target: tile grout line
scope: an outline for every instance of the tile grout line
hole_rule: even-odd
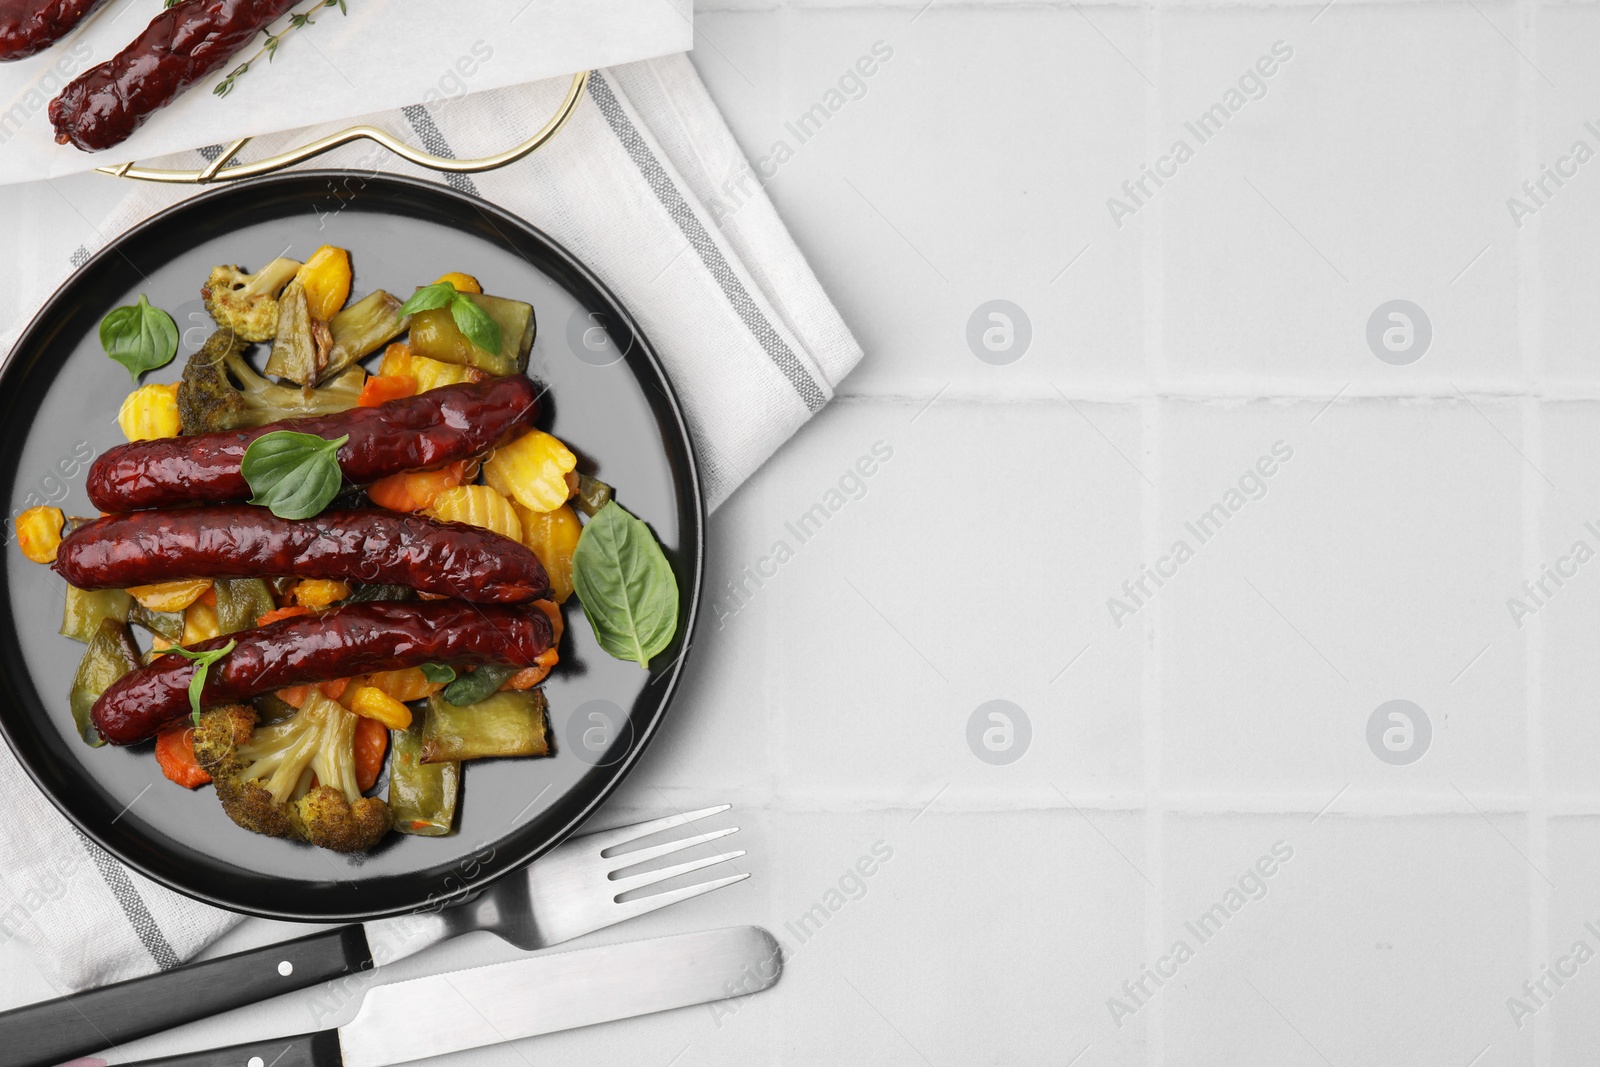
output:
[[[1543,747],[1541,664],[1543,657],[1543,621],[1534,619],[1525,642],[1525,745],[1530,801],[1524,823],[1531,866],[1527,876],[1529,889],[1528,972],[1536,974],[1546,956],[1553,888],[1541,873],[1549,870],[1549,835],[1548,794]],[[1517,334],[1525,380],[1535,381],[1543,362],[1540,347],[1541,326],[1538,315],[1538,227],[1525,230],[1517,244]],[[1531,62],[1521,66],[1518,97],[1519,131],[1517,151],[1524,172],[1529,174],[1537,159],[1538,91]],[[1524,572],[1539,555],[1542,530],[1541,506],[1547,494],[1543,481],[1524,468],[1521,472],[1522,536],[1522,561]],[[1518,402],[1524,430],[1523,443],[1536,470],[1544,468],[1543,401],[1531,394]],[[1538,36],[1536,26],[1538,0],[1520,0],[1515,8],[1519,20],[1518,36],[1524,50],[1537,57]],[[1548,1067],[1551,1063],[1550,1027],[1535,1026],[1532,1038],[1535,1067]]]
[[[1160,621],[1165,601],[1156,603],[1141,632],[1148,636],[1141,675],[1141,693],[1146,807],[1144,813],[1145,865],[1151,885],[1147,889],[1145,948],[1152,962],[1162,955],[1165,905],[1165,816],[1161,799],[1162,775]],[[1166,372],[1161,310],[1164,302],[1162,244],[1166,199],[1157,197],[1151,218],[1140,236],[1144,302],[1144,375],[1147,382],[1160,381]],[[1140,466],[1149,473],[1141,485],[1142,553],[1153,560],[1159,552],[1160,522],[1159,466],[1161,417],[1161,401],[1154,396],[1142,401],[1141,438],[1145,453]],[[1146,9],[1148,54],[1142,57],[1149,72],[1145,94],[1145,143],[1153,158],[1157,154],[1161,127],[1161,98],[1157,88],[1162,82],[1162,0],[1152,0]],[[1146,1061],[1149,1067],[1165,1067],[1165,999],[1157,998],[1146,1028]]]

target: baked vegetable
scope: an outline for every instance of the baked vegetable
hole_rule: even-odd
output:
[[[118,413],[118,425],[129,442],[176,436],[180,433],[181,427],[177,403],[178,383],[166,384],[151,384],[141,386],[128,395]]]
[[[218,329],[186,363],[176,398],[183,435],[197,435],[264,426],[281,420],[331,414],[357,405],[366,374],[357,366],[337,375],[313,392],[272,383],[255,371],[241,355],[247,344],[237,335],[225,329]]]
[[[66,589],[63,622],[59,633],[85,643],[89,642],[97,631],[103,619],[110,618],[118,622],[127,622],[134,602],[130,594],[123,589],[110,589],[91,591],[78,588],[69,584]]]
[[[310,315],[315,319],[327,322],[339,312],[349,297],[353,275],[350,254],[346,249],[325,245],[318,248],[299,270],[297,278],[303,285]]]
[[[416,718],[408,729],[391,731],[391,759],[388,801],[396,830],[404,835],[439,836],[452,832],[460,787],[461,769],[459,761],[422,762],[424,723],[423,718]]]
[[[332,343],[319,379],[325,382],[355,362],[366,357],[407,329],[411,321],[410,317],[398,314],[402,301],[383,290],[377,290],[334,315],[328,323]]]
[[[214,267],[201,290],[202,300],[207,311],[221,330],[230,331],[244,342],[258,342],[271,339],[276,331],[279,317],[278,296],[303,266],[299,261],[281,257],[270,262],[254,275],[246,273],[236,266],[226,265]]]
[[[51,506],[36,506],[25,510],[18,515],[15,521],[15,528],[19,547],[25,558],[36,563],[51,563],[55,558],[62,538],[61,531],[66,520],[63,512],[58,508]]]
[[[327,361],[332,342],[328,324],[312,317],[303,283],[297,277],[284,291],[279,300],[279,316],[272,349],[265,368],[267,374],[307,387],[315,385]]]
[[[385,801],[363,796],[358,786],[354,740],[358,717],[313,689],[295,716],[272,725],[258,726],[255,710],[241,704],[207,709],[194,735],[195,760],[211,774],[224,811],[240,827],[270,836],[298,838],[334,851],[355,852],[370,849],[388,832],[392,821]]]
[[[216,600],[216,612],[220,633],[227,634],[256,627],[258,618],[275,609],[275,600],[266,582],[260,578],[247,577],[243,578],[218,578],[213,587]]]
[[[576,457],[558,438],[536,429],[498,448],[484,464],[485,483],[524,507],[539,512],[551,511],[563,505],[571,495],[566,476],[576,467]]]
[[[496,757],[543,756],[550,752],[546,733],[547,702],[542,689],[523,692],[500,692],[472,705],[459,707],[438,696],[431,698],[423,727],[421,761],[426,764]]]
[[[104,692],[118,680],[139,667],[138,653],[125,624],[113,618],[103,618],[92,637],[76,671],[69,694],[70,709],[81,738],[91,746],[98,747],[105,743],[92,721],[92,709]]]
[[[491,350],[474,343],[460,327],[450,307],[442,306],[418,312],[411,317],[409,345],[413,353],[421,357],[468,366],[499,376],[520,373],[525,370],[535,335],[536,325],[532,306],[524,302],[480,294],[460,293],[459,297],[477,306],[498,328],[499,350]]]

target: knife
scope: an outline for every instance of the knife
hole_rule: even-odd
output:
[[[7,1067],[45,1067],[262,1000],[369,971],[466,932],[486,930],[526,951],[539,950],[749,878],[748,871],[617,903],[618,896],[744,854],[738,851],[636,875],[619,874],[634,865],[727,836],[738,828],[710,831],[606,857],[621,847],[729,809],[721,805],[570,838],[531,865],[448,907],[441,903],[404,915],[335,928],[0,1012],[0,1061]]]
[[[128,1067],[243,1067],[249,1063],[282,1067],[384,1067],[497,1043],[759,992],[776,984],[782,967],[782,951],[770,932],[747,925],[533,957],[378,986],[369,990],[355,1019],[339,1028],[138,1062]]]

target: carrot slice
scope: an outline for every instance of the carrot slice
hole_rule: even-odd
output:
[[[284,619],[302,615],[312,614],[311,609],[297,604],[277,608],[264,614],[257,619],[257,626],[265,626]]]
[[[468,461],[459,461],[444,468],[430,471],[410,472],[405,475],[407,492],[419,509],[430,507],[438,496],[446,490],[461,485],[466,479]]]
[[[367,495],[374,504],[387,509],[402,512],[409,512],[420,510],[420,506],[412,498],[408,490],[407,475],[403,472],[381,478],[367,487]]]
[[[417,389],[417,380],[414,376],[394,374],[390,375],[380,374],[368,376],[357,402],[360,407],[374,407],[389,401],[414,395]]]
[[[554,665],[537,665],[524,668],[513,675],[502,685],[501,690],[526,690],[535,687],[547,677]]]
[[[299,709],[309,694],[311,687],[308,683],[277,690],[275,694],[278,698],[295,709]]]
[[[350,678],[340,678],[317,683],[318,688],[328,700],[338,701],[349,684]]]
[[[361,717],[357,722],[354,737],[354,758],[358,787],[363,793],[373,787],[381,771],[388,746],[389,730],[378,720]]]
[[[155,754],[162,773],[170,780],[186,788],[193,789],[211,782],[213,778],[198,762],[195,756],[193,741],[194,727],[187,725],[178,725],[162,731],[156,737]]]

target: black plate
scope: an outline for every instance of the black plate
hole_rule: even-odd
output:
[[[531,301],[539,321],[530,374],[550,385],[539,425],[569,443],[586,469],[616,486],[618,502],[650,524],[671,559],[682,590],[678,635],[648,673],[601,651],[575,597],[569,600],[561,663],[546,684],[556,753],[548,759],[483,761],[465,766],[456,834],[432,839],[393,834],[373,853],[349,857],[248,833],[227,820],[209,787],[190,793],[161,777],[150,746],[89,748],[76,736],[66,699],[83,646],[58,634],[65,583],[9,546],[0,598],[11,610],[0,622],[0,729],[35,782],[69,819],[123,862],[167,886],[210,903],[263,916],[320,921],[361,919],[409,911],[477,887],[528,862],[569,836],[620,782],[659,725],[682,670],[702,581],[704,509],[691,441],[673,390],[645,336],[594,275],[542,232],[492,205],[429,182],[340,172],[305,172],[225,187],[196,197],[145,221],[92,258],[49,300],[26,330],[0,375],[0,489],[13,518],[21,508],[51,502],[70,514],[94,515],[82,487],[89,458],[123,440],[114,418],[132,384],[98,345],[97,323],[113,307],[134,303],[140,293],[175,315],[184,339],[177,360],[145,380],[176,381],[184,359],[210,332],[197,290],[213,265],[232,262],[254,269],[279,254],[303,259],[324,242],[352,250],[358,295],[380,287],[401,295],[451,269],[477,275],[488,292]],[[623,359],[594,358],[601,323]]]

